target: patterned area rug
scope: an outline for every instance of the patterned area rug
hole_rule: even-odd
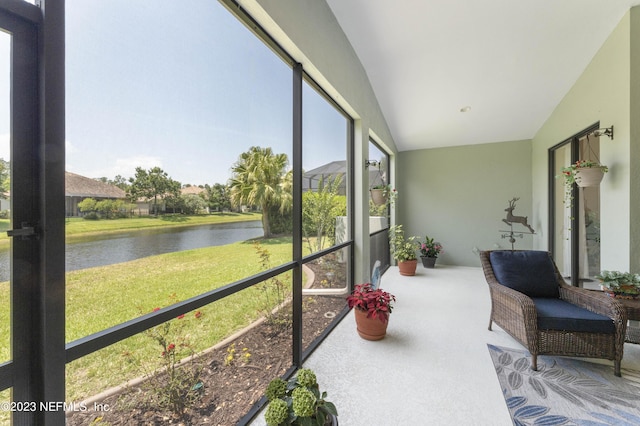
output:
[[[489,349],[514,425],[563,425],[596,426],[616,425],[633,426],[640,425],[640,372],[622,369],[622,378],[613,375],[613,365],[605,365],[564,357],[538,356],[538,371],[530,370],[530,354],[526,351],[488,345]]]

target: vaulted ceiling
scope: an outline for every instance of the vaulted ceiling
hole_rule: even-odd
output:
[[[326,0],[367,71],[370,80],[399,151],[436,147],[531,139],[584,70],[600,47],[630,7],[640,4],[639,0]]]

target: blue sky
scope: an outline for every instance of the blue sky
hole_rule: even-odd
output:
[[[161,167],[173,178],[185,184],[224,183],[230,176],[230,168],[240,154],[252,146],[271,146],[276,153],[285,153],[291,158],[291,94],[292,78],[290,68],[215,0],[191,0],[187,9],[182,2],[167,0],[152,2],[124,0],[67,0],[66,170],[90,177],[133,176],[136,167]],[[305,88],[304,168],[308,170],[331,161],[346,159],[346,120],[310,89]],[[8,36],[0,37],[0,99],[8,99],[7,88]],[[7,158],[9,128],[7,106],[0,104],[0,156]]]
[[[10,71],[9,55],[10,53],[10,36],[0,30],[0,158],[7,160],[9,159],[9,139],[10,97],[9,75]]]

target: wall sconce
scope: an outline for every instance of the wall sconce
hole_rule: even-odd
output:
[[[614,126],[612,125],[611,127],[598,129],[592,132],[591,134],[598,137],[601,136],[606,136],[613,140],[614,136]]]
[[[373,166],[375,167],[380,165],[380,162],[377,160],[367,160],[369,159],[365,160],[365,167]]]

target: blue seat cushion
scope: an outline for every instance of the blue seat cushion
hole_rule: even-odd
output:
[[[502,251],[492,251],[490,254],[490,260],[494,274],[499,283],[522,293],[530,297],[555,298],[559,298],[559,288],[555,273],[555,266],[548,252],[544,251],[513,251],[506,250]]]
[[[615,333],[615,326],[612,319],[588,310],[560,299],[540,298],[533,298],[537,314],[537,319],[538,329],[577,332],[585,332],[611,334]]]

